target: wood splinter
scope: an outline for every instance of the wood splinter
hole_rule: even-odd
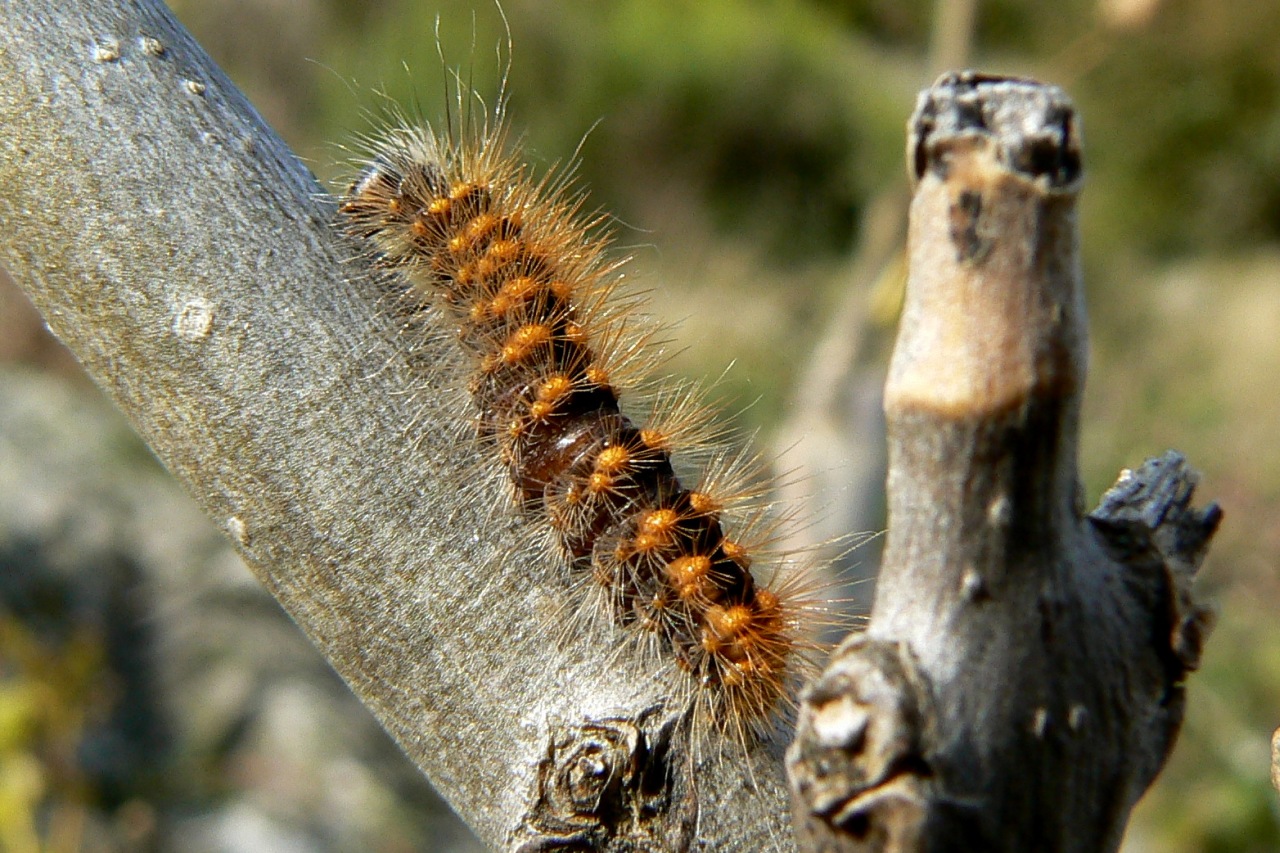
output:
[[[1183,718],[1183,678],[1196,667],[1211,618],[1190,592],[1193,578],[1222,513],[1190,508],[1195,476],[1175,452],[1125,473],[1092,514],[1084,513],[1076,461],[1079,411],[1086,366],[1086,322],[1079,271],[1076,205],[1081,179],[1079,128],[1069,99],[1055,86],[968,73],[946,75],[921,96],[910,126],[908,160],[915,186],[909,233],[910,273],[903,316],[885,393],[890,462],[888,538],[869,629],[842,644],[821,678],[806,693],[788,765],[802,850],[1100,851],[1118,847],[1131,808],[1162,767]]]

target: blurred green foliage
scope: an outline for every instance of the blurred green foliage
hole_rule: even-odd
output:
[[[324,179],[342,174],[339,144],[370,128],[361,111],[384,112],[373,90],[434,122],[446,113],[453,71],[491,103],[507,68],[511,120],[535,162],[545,166],[579,152],[578,174],[595,203],[618,217],[620,244],[634,246],[640,278],[653,287],[660,316],[694,318],[677,344],[690,349],[680,368],[718,374],[728,351],[740,359],[726,386],[742,400],[761,399],[746,420],[766,427],[785,411],[790,390],[827,313],[849,286],[857,235],[871,200],[904,184],[903,128],[917,90],[932,79],[930,45],[941,35],[931,31],[943,2],[916,0],[591,0],[471,2],[312,0],[294,3],[184,0],[175,9],[266,115]],[[970,65],[1057,82],[1073,94],[1084,120],[1088,179],[1081,218],[1095,342],[1084,451],[1089,493],[1097,496],[1119,469],[1172,444],[1206,472],[1205,497],[1222,496],[1228,517],[1205,575],[1223,611],[1202,672],[1192,679],[1187,729],[1168,771],[1137,811],[1128,850],[1280,850],[1276,798],[1266,779],[1267,734],[1280,720],[1280,585],[1274,568],[1280,555],[1280,404],[1277,393],[1280,255],[1280,4],[1197,0],[990,0],[975,9]]]
[[[67,587],[42,561],[38,551],[21,541],[0,547],[0,731],[0,851],[7,853],[69,853],[106,844],[115,849],[139,846],[155,829],[154,784],[164,751],[163,735],[146,685],[136,664],[147,640],[130,617],[105,622],[106,612],[91,609],[92,591]],[[114,584],[124,578],[121,565],[94,565],[95,576],[110,575]],[[120,616],[120,601],[112,601],[106,610]]]
[[[101,697],[101,641],[85,628],[62,644],[45,645],[19,620],[0,613],[0,849],[17,853],[37,853],[42,850],[71,851],[79,849],[79,834],[74,828],[85,821],[84,812],[92,807],[89,786],[75,754],[83,733],[84,719]]]

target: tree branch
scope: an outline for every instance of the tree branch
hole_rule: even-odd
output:
[[[155,0],[37,3],[0,1],[0,199],[0,259],[89,372],[118,404],[165,464],[235,542],[245,561],[480,837],[491,845],[546,849],[557,843],[660,840],[678,849],[695,831],[708,847],[772,848],[786,832],[785,792],[776,748],[690,776],[693,761],[672,733],[670,680],[615,655],[611,636],[561,638],[555,616],[564,596],[563,567],[481,494],[499,495],[508,487],[478,463],[465,408],[411,371],[410,356],[378,333],[371,300],[357,292],[366,272],[343,264],[353,253],[332,227],[333,209],[312,178],[170,14]],[[411,355],[422,363],[451,357],[443,340]]]
[[[799,729],[788,759],[802,844],[813,850],[1099,851],[1118,846],[1129,811],[1162,766],[1182,721],[1184,676],[1197,663],[1209,616],[1191,595],[1191,582],[1221,513],[1189,507],[1194,479],[1176,453],[1125,474],[1090,517],[1082,514],[1076,459],[1079,401],[1085,374],[1086,328],[1077,254],[1076,202],[1080,181],[1079,140],[1072,106],[1056,87],[968,74],[945,76],[922,96],[912,123],[907,157],[917,183],[911,213],[907,301],[884,395],[889,437],[889,533],[869,630],[846,641],[804,700]]]
[[[1280,728],[1277,728],[1273,733],[1271,745],[1271,780],[1274,788],[1280,793]]]

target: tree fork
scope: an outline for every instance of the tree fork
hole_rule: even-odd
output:
[[[1081,179],[1078,125],[1069,99],[1055,86],[968,73],[946,75],[921,96],[909,128],[908,161],[915,187],[909,230],[910,281],[885,393],[889,445],[888,538],[869,628],[843,642],[822,677],[807,690],[788,764],[800,847],[810,850],[1099,851],[1118,847],[1130,809],[1161,768],[1183,719],[1183,678],[1197,665],[1210,614],[1193,597],[1190,584],[1222,513],[1189,507],[1195,478],[1175,452],[1124,474],[1093,513],[1084,515],[1077,469],[1077,431],[1086,360],[1086,323],[1079,269],[1076,205]]]

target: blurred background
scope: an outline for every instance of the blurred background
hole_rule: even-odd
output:
[[[1034,76],[1065,87],[1083,115],[1087,180],[1081,218],[1093,341],[1081,456],[1091,506],[1122,468],[1174,446],[1203,472],[1202,500],[1219,499],[1227,515],[1200,582],[1221,613],[1201,670],[1190,682],[1186,728],[1169,766],[1135,811],[1125,851],[1271,851],[1280,849],[1279,803],[1268,782],[1268,736],[1280,720],[1280,221],[1280,3],[1206,0],[700,0],[502,0],[384,0],[174,0],[177,15],[323,181],[340,188],[355,136],[376,128],[390,101],[435,122],[451,102],[453,69],[491,104],[506,71],[511,125],[540,169],[577,156],[580,182],[615,219],[616,243],[661,320],[681,323],[669,337],[673,372],[717,381],[729,418],[776,454],[805,520],[797,545],[883,528],[883,454],[878,395],[901,296],[905,207],[904,128],[917,92],[947,67]],[[59,346],[12,283],[0,275],[0,851],[143,850],[473,850],[476,844],[438,800]],[[874,545],[840,558],[851,577],[874,574]],[[853,587],[865,606],[871,583]]]

